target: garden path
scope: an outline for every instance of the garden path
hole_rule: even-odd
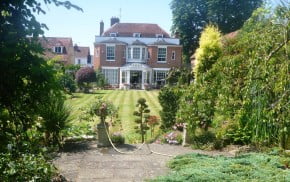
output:
[[[97,148],[97,141],[83,141],[81,142],[73,142],[65,144],[63,151],[54,159],[54,163],[60,171],[60,172],[67,180],[79,182],[93,182],[100,181],[104,182],[108,181],[112,182],[117,181],[142,181],[162,175],[165,175],[168,170],[166,164],[172,157],[153,154],[149,154],[148,148],[144,145],[141,150],[138,151],[134,154],[126,155],[115,152],[112,148]],[[180,146],[163,144],[150,144],[150,148],[154,151],[174,155],[179,155],[193,152],[206,153],[206,152],[199,150],[193,150],[188,147],[184,147]],[[136,149],[137,145],[124,145],[119,147],[123,151],[132,151]],[[224,152],[208,152],[209,155],[224,155]]]

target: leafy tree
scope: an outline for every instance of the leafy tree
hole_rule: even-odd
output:
[[[147,122],[150,128],[151,136],[152,138],[154,136],[154,132],[155,126],[157,126],[159,123],[159,118],[156,116],[150,116],[147,118]]]
[[[190,56],[194,53],[194,51],[197,47],[200,34],[202,32],[203,28],[207,23],[208,22],[207,13],[207,5],[205,0],[172,0],[171,4],[171,8],[173,16],[173,22],[172,31],[174,32],[178,32],[180,37],[181,43],[183,47],[183,51],[184,59],[186,63],[189,63]]]
[[[93,82],[96,82],[97,78],[96,79],[96,74],[93,68],[88,67],[84,67],[77,71],[76,75],[76,79],[77,83],[82,90],[86,93],[90,92],[89,91],[89,84]]]
[[[39,126],[36,125],[37,118],[41,112],[38,106],[45,104],[50,101],[50,97],[52,93],[58,97],[61,93],[61,88],[57,81],[56,71],[53,66],[42,57],[43,51],[38,41],[38,37],[43,34],[43,30],[46,26],[38,22],[33,13],[46,13],[41,7],[40,1],[34,0],[18,0],[14,1],[4,0],[0,0],[0,10],[1,14],[0,19],[0,154],[1,158],[0,171],[0,181],[49,181],[51,177],[55,174],[53,167],[50,163],[46,162],[44,156],[36,153],[42,152],[41,143],[34,143],[34,137],[40,133]],[[67,1],[64,2],[56,0],[43,0],[44,4],[53,4],[72,8],[81,9]]]
[[[261,5],[262,0],[246,0],[242,1],[224,0],[173,0],[171,3],[171,7],[173,15],[173,24],[172,31],[179,33],[183,47],[183,53],[185,56],[185,60],[188,64],[190,57],[198,46],[198,41],[201,33],[203,29],[207,24],[212,23],[217,25],[220,30],[224,33],[228,33],[237,30],[242,27],[243,23],[250,17],[253,11]]]
[[[147,124],[148,120],[146,119],[150,116],[146,115],[146,114],[150,113],[150,109],[149,111],[148,106],[146,103],[146,99],[142,98],[138,99],[136,107],[138,107],[138,110],[136,111],[134,111],[133,115],[137,117],[135,121],[139,126],[136,126],[135,128],[137,133],[141,134],[142,144],[145,140],[144,136],[145,136],[147,130],[149,130],[149,128]]]
[[[208,11],[207,14],[209,22],[211,22],[217,24],[220,31],[224,33],[229,33],[239,29],[243,26],[244,22],[249,19],[252,14],[252,12],[260,6],[263,1],[264,0],[245,0],[241,1],[237,0],[207,0],[208,7]]]
[[[223,54],[207,71],[203,73],[202,79],[197,79],[195,83],[188,88],[183,95],[180,102],[180,107],[177,118],[183,121],[187,121],[193,134],[196,127],[200,127],[205,124],[214,124],[221,139],[244,144],[247,143],[264,144],[280,144],[284,149],[290,136],[289,114],[289,87],[290,83],[289,74],[289,27],[290,10],[288,6],[280,6],[273,12],[263,9],[259,9],[254,12],[252,16],[245,24],[236,37],[231,39],[224,39]],[[206,54],[211,55],[212,51]]]
[[[186,68],[182,67],[184,68],[172,68],[169,72],[166,79],[166,83],[170,86],[174,86],[176,85],[180,86],[185,85],[189,85],[192,80],[193,80],[193,75],[191,69]]]
[[[194,70],[195,76],[195,80],[199,80],[198,76],[203,74],[210,70],[212,66],[217,60],[221,55],[222,51],[222,49],[221,34],[217,28],[211,25],[208,25],[204,30],[201,35],[199,43],[199,47],[196,51],[195,56],[195,65]]]

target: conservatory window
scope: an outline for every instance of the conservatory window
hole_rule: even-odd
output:
[[[102,73],[103,73],[106,80],[107,80],[108,84],[112,85],[114,84],[118,84],[118,69],[102,69]]]

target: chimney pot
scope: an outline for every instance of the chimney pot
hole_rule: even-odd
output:
[[[117,17],[112,17],[111,20],[111,26],[113,26],[115,24],[120,22],[120,19]]]
[[[104,31],[104,22],[102,20],[100,23],[100,35],[101,37]]]

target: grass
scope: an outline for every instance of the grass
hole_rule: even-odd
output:
[[[75,93],[73,98],[68,98],[67,101],[68,106],[71,108],[71,115],[70,117],[71,121],[71,125],[69,134],[70,136],[74,135],[93,134],[94,132],[93,128],[95,127],[98,121],[90,122],[86,120],[82,120],[81,118],[84,114],[84,109],[98,97],[102,97],[103,99],[111,101],[118,109],[119,118],[121,121],[123,130],[122,133],[125,137],[127,142],[131,143],[135,143],[139,141],[140,136],[136,134],[134,127],[137,125],[134,121],[135,117],[133,116],[133,112],[136,108],[135,106],[138,99],[142,97],[146,99],[148,105],[150,110],[150,115],[155,115],[159,117],[159,112],[161,109],[158,99],[158,91],[128,90],[99,90],[94,93],[88,94],[79,93]]]
[[[188,154],[183,156],[179,156],[174,159],[170,161],[169,166],[172,170],[167,176],[160,177],[151,181],[220,181],[244,181],[242,182],[253,181],[257,182],[260,181],[290,181],[290,174],[289,163],[290,159],[285,158],[277,155],[273,155],[258,153],[251,153],[243,155],[233,158],[220,156],[214,157],[205,155],[197,154]]]

